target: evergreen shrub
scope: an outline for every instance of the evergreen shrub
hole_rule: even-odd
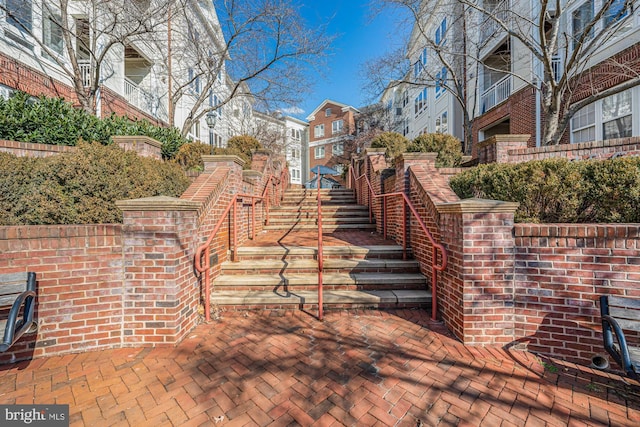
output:
[[[69,103],[59,98],[49,98],[42,96],[38,98],[34,98],[23,92],[16,92],[8,99],[0,98],[0,139],[37,143],[57,145],[75,146],[80,140],[98,142],[104,145],[111,143],[111,135],[144,135],[158,140],[162,145],[162,154],[165,159],[172,158],[178,150],[180,146],[189,141],[181,136],[177,128],[166,128],[153,125],[145,120],[134,120],[113,114],[109,117],[100,119],[80,109],[74,107]]]
[[[420,135],[408,144],[406,148],[406,152],[435,152],[437,155],[435,167],[456,167],[460,165],[462,161],[461,141],[449,134],[433,133]]]
[[[45,158],[17,157],[7,153],[0,153],[0,225],[37,224],[85,224],[122,222],[122,214],[114,203],[118,200],[130,199],[162,195],[178,197],[186,190],[190,182],[178,164],[138,156],[134,151],[126,151],[114,145],[104,146],[97,143],[80,142],[76,151]]]
[[[449,185],[461,199],[473,197],[521,203],[515,214],[515,222],[556,223],[640,223],[640,157],[624,157],[614,159],[604,160],[569,161],[565,159],[551,159],[514,164],[491,164],[477,166],[452,178]]]

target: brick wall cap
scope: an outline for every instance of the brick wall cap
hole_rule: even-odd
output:
[[[413,152],[409,153],[403,153],[398,156],[398,160],[420,160],[431,161],[435,162],[438,154],[435,152]]]
[[[532,135],[526,134],[498,134],[493,136],[478,143],[478,148],[482,148],[500,142],[510,142],[527,143],[531,136]]]
[[[251,170],[244,170],[242,171],[243,177],[243,179],[257,179],[262,177],[263,173],[259,171]]]
[[[116,201],[116,206],[123,211],[197,211],[202,205],[198,202],[190,201],[167,196],[155,196],[152,197],[136,199],[122,200]]]
[[[128,143],[134,141],[142,141],[157,148],[161,148],[162,143],[150,137],[146,136],[112,136],[113,141],[117,144],[122,143]]]
[[[384,148],[366,148],[364,152],[364,154],[369,155],[377,155],[382,154],[383,156],[386,152],[386,149]]]
[[[204,163],[219,163],[234,162],[242,167],[245,163],[245,161],[239,157],[235,155],[203,155],[202,158]]]
[[[514,213],[519,206],[519,202],[508,202],[495,200],[475,198],[471,198],[453,202],[437,204],[436,208],[439,213]]]

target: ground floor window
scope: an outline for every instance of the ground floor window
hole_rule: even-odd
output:
[[[629,137],[640,134],[640,126],[636,122],[640,122],[640,85],[631,89],[626,90],[590,104],[577,111],[571,119],[571,143],[577,143]]]

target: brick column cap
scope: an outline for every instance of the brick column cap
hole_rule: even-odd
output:
[[[386,153],[386,149],[384,148],[366,148],[364,152],[365,155],[371,155],[384,154]]]
[[[243,180],[245,181],[249,181],[253,183],[257,182],[258,181],[262,178],[263,174],[262,172],[253,170],[243,170],[242,172]]]
[[[167,196],[156,196],[152,197],[116,201],[116,206],[123,211],[197,211],[201,205],[199,202],[190,201]]]
[[[246,162],[238,156],[234,155],[202,155],[202,159],[205,165],[205,170],[207,170],[207,164],[224,163],[228,163],[232,162],[237,164],[242,168]]]
[[[111,136],[112,139],[116,144],[132,142],[133,141],[141,141],[146,143],[157,148],[161,148],[162,143],[150,137],[141,135],[135,136],[124,136],[120,135],[118,136]]]
[[[438,213],[515,213],[515,212],[519,206],[519,202],[508,202],[496,200],[473,198],[453,202],[437,204],[436,207]]]
[[[435,162],[437,157],[438,153],[434,152],[407,152],[400,154],[399,159],[404,160],[420,160],[431,161]]]
[[[478,143],[478,148],[483,148],[486,146],[502,142],[517,142],[526,144],[531,136],[532,135],[526,134],[498,134],[490,137]]]

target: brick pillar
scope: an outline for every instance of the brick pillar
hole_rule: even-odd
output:
[[[466,344],[501,344],[511,342],[514,336],[514,295],[515,241],[513,236],[514,218],[518,203],[479,199],[468,199],[455,202],[436,205],[440,215],[443,243],[449,252],[449,264],[443,277],[444,283],[439,283],[438,302],[443,320],[449,329]]]
[[[158,160],[162,159],[162,144],[158,141],[152,138],[145,136],[112,136],[113,142],[125,150],[132,150],[137,152],[140,156],[153,158]]]
[[[197,323],[200,294],[199,284],[193,270],[194,251],[197,246],[197,216],[200,203],[162,196],[132,200],[118,201],[117,205],[123,212],[123,246],[125,263],[124,276],[123,345],[158,344],[174,344],[182,339]]]
[[[527,134],[523,135],[495,135],[483,141],[479,142],[477,146],[478,160],[479,164],[496,163],[511,163],[509,150],[527,148],[527,143],[531,136]]]

